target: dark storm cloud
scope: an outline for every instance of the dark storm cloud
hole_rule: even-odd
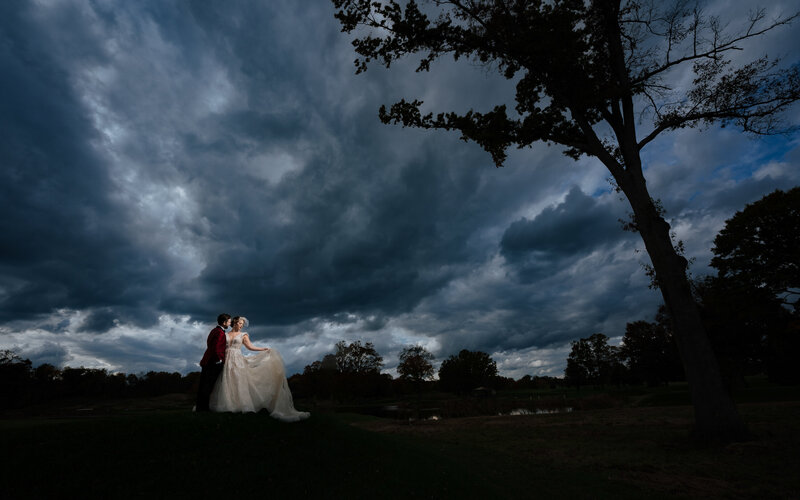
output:
[[[130,305],[122,301],[111,306],[85,308],[87,314],[77,329],[78,332],[103,333],[121,324],[127,324],[145,327],[152,327],[158,322],[158,312],[150,306],[133,301]],[[152,291],[147,297],[157,296],[157,291]],[[130,284],[121,284],[122,287],[128,287]]]
[[[93,145],[102,140],[74,89],[64,61],[54,57],[64,48],[54,45],[53,33],[45,32],[34,20],[30,2],[2,2],[3,43],[0,47],[0,64],[4,69],[0,77],[0,135],[0,157],[3,163],[0,178],[4,191],[4,206],[0,229],[5,236],[1,247],[2,287],[0,310],[5,321],[45,314],[56,308],[87,308],[120,304],[137,304],[144,310],[132,318],[134,322],[147,324],[153,319],[146,306],[159,282],[169,277],[162,270],[164,261],[157,248],[151,247],[129,228],[129,216],[113,197],[114,189],[105,160]],[[72,42],[81,59],[66,62],[80,64],[83,60],[103,57],[80,33]],[[71,8],[65,8],[62,13],[68,18],[77,17]]]
[[[345,158],[318,159],[305,167],[302,175],[291,176],[274,189],[274,194],[291,193],[286,201],[290,208],[291,223],[259,236],[249,236],[248,246],[234,247],[212,258],[202,277],[203,287],[215,291],[213,284],[224,282],[230,285],[219,289],[219,296],[211,296],[212,302],[230,302],[252,312],[254,318],[285,323],[319,315],[332,315],[340,311],[389,314],[408,311],[423,298],[433,293],[450,279],[458,268],[476,257],[467,252],[464,243],[474,228],[459,222],[459,216],[468,216],[462,205],[475,196],[476,182],[454,182],[445,168],[437,168],[436,154],[425,150],[415,162],[402,165],[372,165],[369,158],[344,166]],[[254,251],[271,246],[276,248],[272,251]]]
[[[230,75],[243,69],[239,83],[251,103],[262,103],[245,112],[223,113],[211,126],[222,132],[223,141],[206,144],[193,137],[187,152],[205,151],[225,157],[245,151],[248,158],[279,149],[300,158],[304,165],[285,174],[277,184],[253,178],[251,170],[227,169],[225,190],[219,193],[220,202],[202,206],[204,217],[212,222],[215,238],[227,240],[224,248],[208,253],[206,267],[193,287],[201,292],[205,304],[185,304],[182,297],[167,299],[166,308],[189,307],[198,318],[211,315],[216,309],[245,311],[257,323],[289,324],[318,316],[336,315],[341,311],[386,315],[408,312],[424,298],[436,292],[465,267],[485,261],[487,249],[496,243],[469,241],[492,220],[502,219],[526,193],[508,193],[502,175],[490,168],[489,157],[473,147],[464,147],[454,135],[427,136],[419,132],[378,126],[375,111],[388,98],[370,91],[387,76],[378,70],[370,73],[355,86],[350,61],[348,41],[327,29],[298,35],[285,32],[285,25],[321,22],[328,9],[310,11],[285,2],[273,7],[243,16],[241,3],[219,10],[207,4],[194,4],[193,15],[212,37],[223,41],[213,48]],[[298,50],[297,43],[309,49],[301,59],[276,55]],[[206,156],[197,160],[212,172],[219,168]],[[213,199],[210,182],[202,198]],[[516,179],[528,179],[532,174],[523,171]]]
[[[220,310],[246,311],[261,324],[287,324],[346,311],[384,316],[409,311],[464,269],[484,262],[495,242],[482,240],[479,233],[516,210],[519,202],[537,192],[508,192],[515,182],[535,177],[532,172],[494,172],[485,154],[444,134],[437,136],[376,126],[375,111],[387,98],[370,91],[386,80],[386,72],[374,71],[353,86],[348,41],[332,29],[295,33],[295,25],[329,22],[330,9],[310,10],[286,3],[255,7],[249,3],[229,4],[223,9],[203,2],[169,8],[157,3],[117,10],[93,5],[90,13],[70,6],[37,18],[26,12],[19,44],[42,43],[32,49],[46,63],[37,67],[19,63],[13,74],[43,82],[46,70],[54,73],[45,86],[18,85],[25,96],[15,101],[26,110],[35,98],[50,119],[28,135],[44,140],[42,168],[33,177],[57,185],[56,194],[42,199],[34,253],[15,243],[25,262],[3,278],[15,285],[5,309],[24,316],[62,307],[87,310],[80,330],[99,333],[119,324],[153,325],[157,309],[207,319]],[[138,221],[135,206],[149,203],[148,183],[181,183],[198,205],[193,219],[172,221],[185,243],[197,249],[205,267],[198,279],[181,283],[172,257],[163,254],[171,239]],[[107,133],[79,94],[92,91],[103,118],[120,122],[135,140],[116,140],[111,151],[136,167],[136,181],[122,198],[118,178],[111,178],[113,160],[93,146]],[[192,105],[215,74],[233,87],[216,89],[243,101],[191,122]],[[99,88],[74,85],[81,68],[94,65],[117,74]],[[269,171],[287,156],[298,158],[299,167],[274,178]],[[74,40],[48,22],[65,15],[73,20]],[[126,49],[143,44],[166,62]],[[7,219],[14,225],[33,214],[20,212]],[[54,173],[53,156],[71,162]],[[9,116],[17,133],[25,129],[17,116]],[[38,267],[37,280],[20,277]],[[45,193],[45,188],[32,184],[30,192]],[[211,63],[203,52],[217,55]],[[69,39],[67,49],[56,44]],[[78,150],[59,152],[59,146]]]
[[[507,273],[493,279],[479,280],[471,286],[475,291],[471,293],[466,286],[450,306],[449,314],[419,327],[437,332],[444,352],[453,353],[464,347],[492,352],[521,349],[534,346],[542,348],[562,345],[579,338],[601,331],[612,337],[623,335],[625,322],[635,319],[651,319],[660,300],[658,294],[647,287],[647,280],[640,266],[643,260],[636,257],[635,245],[624,241],[615,246],[601,246],[599,251],[592,252],[588,250],[580,257],[565,258],[530,281],[514,279],[518,270],[513,262],[500,268]],[[447,310],[447,304],[441,304],[437,299],[428,305],[432,311]]]
[[[500,242],[501,252],[517,269],[520,279],[524,282],[531,282],[567,265],[567,261],[581,255],[598,249],[600,245],[621,240],[626,235],[621,231],[620,212],[611,210],[620,206],[602,206],[598,200],[582,193],[579,188],[573,188],[567,195],[563,203],[545,209],[533,219],[522,218],[514,222],[506,229]]]

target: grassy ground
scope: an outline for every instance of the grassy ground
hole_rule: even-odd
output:
[[[638,399],[649,404],[547,415],[477,417],[413,422],[334,413],[315,413],[308,421],[286,425],[265,415],[191,414],[188,401],[179,398],[105,403],[90,410],[79,405],[36,417],[8,416],[0,421],[0,445],[3,451],[0,478],[3,498],[168,498],[251,496],[278,498],[671,498],[800,498],[800,400],[761,402],[754,395],[738,406],[756,439],[721,447],[696,447],[687,439],[692,413],[687,405],[654,406],[660,395]]]
[[[482,450],[487,456],[510,457],[530,470],[557,469],[562,480],[578,482],[587,472],[604,479],[600,481],[587,481],[581,485],[577,496],[587,498],[615,498],[610,485],[640,488],[650,497],[723,498],[800,498],[800,403],[795,402],[741,404],[739,409],[755,436],[753,440],[720,447],[700,447],[692,443],[686,435],[692,421],[692,409],[684,406],[602,409],[550,415],[483,417],[420,422],[412,425],[376,420],[356,424],[372,431],[418,437],[456,454],[469,450]],[[545,490],[556,494],[560,484],[546,473]]]

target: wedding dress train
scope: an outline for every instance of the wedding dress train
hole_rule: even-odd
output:
[[[292,395],[286,379],[283,360],[276,350],[261,351],[245,357],[241,351],[243,333],[232,338],[228,337],[223,370],[216,383],[210,398],[210,409],[216,412],[257,412],[262,409],[267,409],[272,417],[289,422],[295,422],[309,417],[310,413],[298,411],[294,408]]]

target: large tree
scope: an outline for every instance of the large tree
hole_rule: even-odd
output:
[[[649,386],[657,386],[681,378],[680,360],[671,330],[665,321],[660,320],[653,323],[641,320],[627,323],[625,333],[619,349],[621,359],[625,361],[629,370],[631,379],[637,382],[645,382]]]
[[[608,344],[609,337],[601,333],[596,333],[588,337],[572,342],[572,348],[567,360],[567,366],[565,370],[565,378],[567,382],[578,387],[588,382],[603,386],[608,383],[615,382],[620,382],[620,373],[624,367],[619,363],[617,348]]]
[[[800,186],[786,192],[777,190],[750,204],[726,221],[723,228],[714,240],[712,266],[718,270],[720,279],[728,279],[741,285],[765,290],[786,305],[792,306],[800,314],[800,227]]]
[[[452,355],[442,362],[438,373],[441,386],[445,390],[460,393],[467,393],[483,386],[491,385],[498,374],[496,363],[487,353],[480,351],[471,351],[464,349],[456,355]]]
[[[404,347],[399,355],[399,363],[397,369],[400,378],[418,384],[432,378],[434,373],[433,367],[431,362],[434,358],[433,354],[422,346],[418,345]]]
[[[756,287],[750,283],[729,277],[711,276],[695,282],[695,290],[704,324],[726,384],[733,389],[745,385],[745,375],[753,375],[766,370],[774,381],[777,367],[772,360],[782,360],[772,355],[770,345],[784,337],[790,324],[791,314],[768,289]],[[791,353],[791,368],[796,367],[796,347]]]
[[[383,358],[378,353],[371,342],[366,342],[363,346],[359,340],[348,344],[343,340],[336,344],[336,350],[334,354],[336,361],[337,369],[340,373],[351,374],[378,374],[383,364]]]
[[[510,113],[503,101],[511,96],[500,96],[498,105],[489,111],[446,112],[433,115],[420,100],[400,101],[379,111],[381,121],[409,126],[460,131],[464,140],[473,140],[489,152],[500,167],[510,146],[526,147],[538,142],[563,145],[565,154],[576,159],[584,155],[595,157],[608,169],[617,188],[627,197],[632,209],[631,227],[639,232],[650,257],[657,282],[675,325],[675,332],[695,407],[695,430],[699,437],[724,440],[739,437],[747,431],[723,385],[686,276],[687,261],[675,247],[660,205],[648,193],[641,157],[642,149],[665,131],[714,123],[737,125],[749,132],[767,134],[782,130],[778,114],[800,98],[800,71],[796,65],[785,70],[776,62],[765,57],[743,64],[732,64],[729,54],[740,49],[742,44],[796,18],[796,14],[769,20],[763,10],[755,11],[740,32],[726,33],[720,20],[706,17],[696,3],[679,0],[663,3],[641,0],[445,0],[415,1],[332,0],[344,32],[356,32],[357,72],[364,71],[373,60],[388,67],[396,60],[411,54],[421,55],[418,71],[429,71],[432,62],[443,55],[476,60],[516,83],[515,106]],[[693,72],[690,88],[673,83],[678,72]]]
[[[800,345],[800,186],[784,192],[777,190],[750,204],[726,221],[723,228],[714,240],[712,266],[718,270],[718,276],[708,278],[698,284],[697,290],[708,331],[715,349],[729,375],[744,374],[762,364],[773,381],[797,383],[800,379],[796,369],[796,354]]]

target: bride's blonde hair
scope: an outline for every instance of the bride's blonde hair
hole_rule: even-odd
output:
[[[242,316],[236,316],[232,318],[232,325],[236,324],[240,319],[243,320],[243,327],[247,326],[249,323],[248,319],[246,317]]]

